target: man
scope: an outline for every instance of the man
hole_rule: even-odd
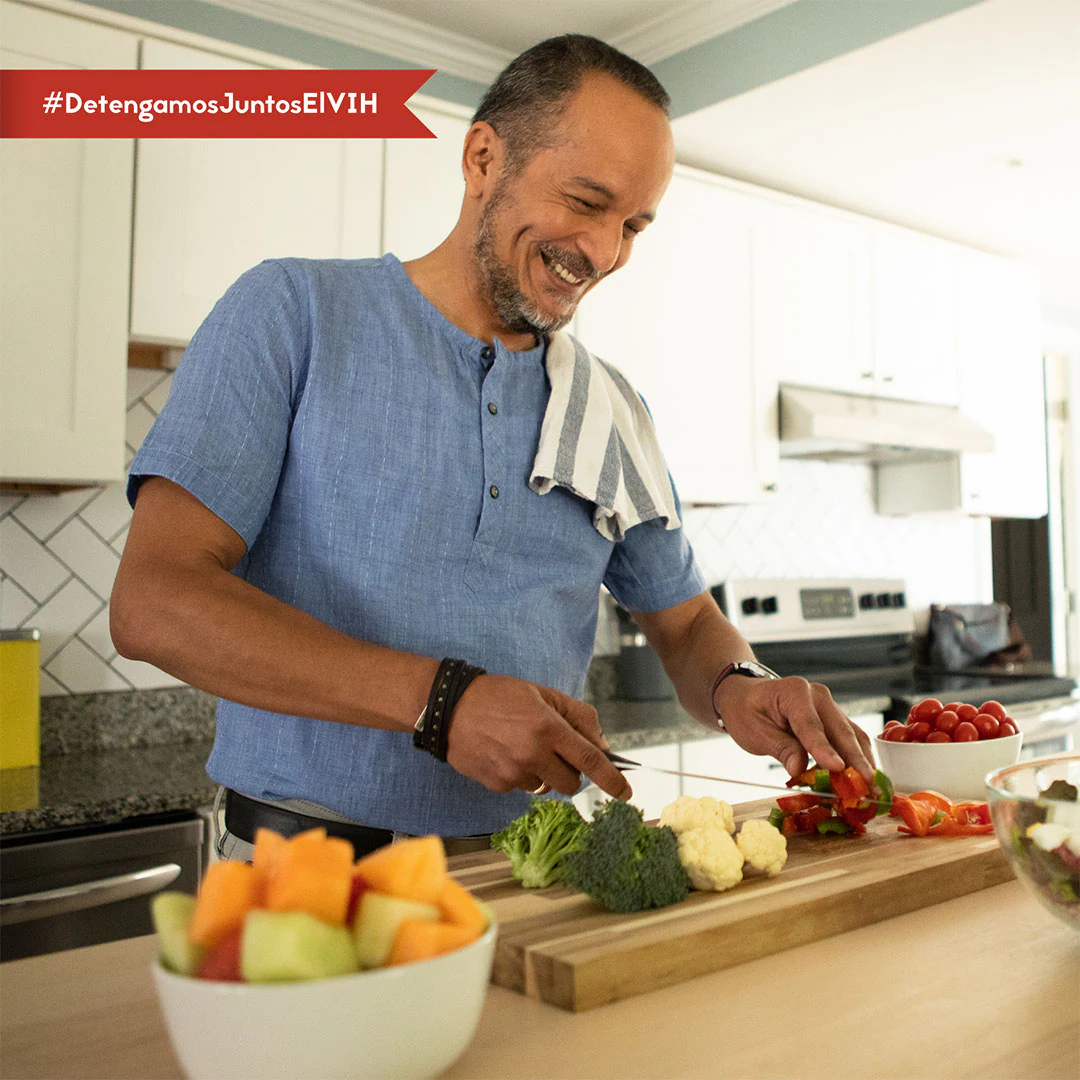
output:
[[[168,404],[132,466],[130,497],[138,500],[111,604],[114,640],[122,655],[146,660],[222,698],[208,773],[229,791],[225,824],[244,840],[259,823],[290,830],[318,820],[337,822],[359,851],[401,833],[483,838],[525,810],[533,792],[574,793],[584,773],[613,797],[630,797],[628,782],[606,759],[595,710],[579,701],[592,648],[601,582],[629,609],[663,660],[685,708],[708,728],[724,727],[751,754],[772,754],[796,775],[810,756],[827,768],[851,765],[870,776],[868,739],[839,712],[826,689],[797,678],[753,678],[729,667],[754,655],[707,594],[674,512],[642,521],[615,542],[593,526],[593,505],[562,486],[540,495],[528,483],[550,391],[544,360],[551,335],[567,324],[582,296],[628,260],[635,236],[655,218],[675,160],[665,92],[648,70],[595,39],[570,35],[537,45],[510,64],[483,100],[463,145],[465,191],[459,222],[439,248],[414,262],[273,260],[248,271],[222,298],[185,353]]]

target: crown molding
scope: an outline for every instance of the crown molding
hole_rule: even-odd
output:
[[[302,5],[279,0],[210,0],[218,6],[388,55],[488,85],[513,57],[513,53],[493,47],[470,37],[441,29],[356,0],[308,0]]]
[[[654,64],[797,1],[792,0],[680,0],[664,6],[665,10],[630,29],[608,39],[610,43],[646,65]]]

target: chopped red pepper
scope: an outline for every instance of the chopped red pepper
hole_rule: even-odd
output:
[[[869,795],[870,790],[869,785],[859,772],[852,767],[847,767],[842,771],[830,772],[830,780],[833,791],[847,804],[850,800],[851,805],[855,805],[862,799]]]
[[[814,795],[806,793],[777,798],[777,804],[784,813],[795,813],[820,805],[820,799]]]
[[[935,817],[940,811],[929,803],[908,798],[902,801],[899,806],[899,814],[903,819],[905,825],[899,826],[900,830],[920,837],[926,836]]]
[[[826,806],[818,804],[800,811],[794,815],[798,832],[810,832],[814,831],[818,823],[828,819],[833,812]]]
[[[953,805],[949,815],[960,824],[972,824],[991,825],[991,820],[989,803],[961,802]]]

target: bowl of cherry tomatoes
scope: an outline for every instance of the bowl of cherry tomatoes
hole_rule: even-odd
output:
[[[1017,763],[1023,737],[1002,705],[994,700],[979,704],[960,702],[943,703],[936,699],[925,699],[912,707],[905,722],[891,720],[874,742],[879,766],[891,779],[897,791],[906,792],[929,789],[940,792],[952,799],[985,799],[984,780],[989,772]]]

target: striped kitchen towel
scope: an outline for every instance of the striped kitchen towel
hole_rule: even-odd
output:
[[[632,526],[657,518],[664,519],[668,531],[681,527],[668,469],[658,444],[651,417],[638,394],[617,369],[594,357],[570,335],[559,331],[551,336],[546,354],[546,366],[551,388],[530,481],[531,489],[542,495],[558,485],[595,504],[593,522],[599,533],[618,542]]]

